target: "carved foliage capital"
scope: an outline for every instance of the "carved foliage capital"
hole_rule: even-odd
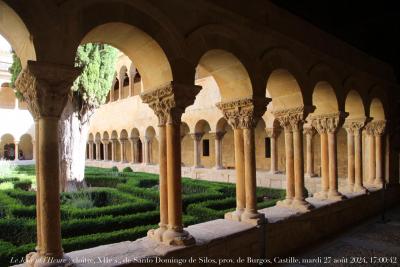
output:
[[[316,130],[312,127],[306,127],[303,129],[303,133],[306,135],[310,135],[311,137],[315,135],[316,134]]]
[[[204,133],[191,133],[190,136],[192,139],[198,142],[201,141],[201,140],[204,135]]]
[[[305,112],[305,108],[303,107],[295,107],[297,108],[293,108],[278,110],[272,112],[275,117],[279,122],[281,126],[281,127],[285,129],[285,131],[301,131],[304,123]]]
[[[250,128],[254,128],[261,117],[265,112],[268,102],[267,98],[255,100],[250,98],[245,98],[247,99],[243,99],[227,102],[221,102],[217,104],[217,107],[223,112],[224,116],[231,126],[236,129]]]
[[[374,135],[376,136],[383,135],[384,131],[385,133],[386,121],[384,120],[376,120],[367,124],[365,128],[368,135]]]
[[[189,86],[171,82],[165,85],[164,85],[145,93],[141,94],[141,96],[143,103],[149,104],[150,108],[153,110],[159,121],[159,125],[165,125],[166,123],[170,123],[180,125],[181,117],[186,107],[193,104],[196,96],[202,87],[193,85]]]
[[[337,112],[337,113],[318,115],[316,115],[312,116],[311,120],[312,122],[312,126],[316,129],[319,134],[326,133],[335,133],[337,130],[342,121],[342,118],[341,113]]]
[[[16,87],[22,94],[28,105],[30,111],[35,120],[41,117],[54,117],[59,118],[66,104],[68,95],[70,92],[72,84],[81,71],[79,68],[72,67],[50,63],[46,63],[33,61],[28,61],[27,66],[20,74],[16,82]]]
[[[365,123],[365,119],[347,119],[343,126],[346,130],[348,134],[359,135],[362,128],[364,127]]]

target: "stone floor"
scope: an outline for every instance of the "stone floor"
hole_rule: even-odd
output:
[[[390,266],[400,266],[400,205],[385,213],[385,221],[382,220],[382,216],[378,216],[346,232],[335,237],[324,241],[311,247],[307,250],[295,255],[295,259],[302,261],[301,263],[281,265],[280,266],[292,267],[297,266]],[[305,263],[305,259],[316,260],[312,263]],[[350,262],[356,260],[361,262],[355,263]]]

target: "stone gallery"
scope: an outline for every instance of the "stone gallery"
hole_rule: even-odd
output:
[[[36,188],[32,189],[35,247],[21,266],[153,266],[157,265],[234,266],[241,264],[248,266],[272,263],[267,260],[293,253],[379,213],[382,207],[382,193],[387,207],[398,204],[400,197],[399,174],[399,87],[391,66],[366,54],[268,1],[257,1],[244,5],[243,1],[186,1],[182,0],[152,1],[91,0],[25,1],[0,0],[0,33],[9,43],[21,61],[21,71],[15,84],[33,118],[32,132],[23,151],[24,157],[35,160]],[[158,176],[141,194],[128,187],[130,176],[117,175],[119,185],[114,186],[123,197],[148,197],[157,203],[150,209],[157,212],[158,225],[148,222],[147,235],[137,239],[123,236],[99,243],[79,243],[63,239],[71,224],[63,206],[68,194],[60,193],[60,180],[66,170],[60,167],[59,154],[63,132],[59,130],[60,118],[75,80],[83,70],[74,63],[78,46],[87,43],[109,44],[119,50],[112,84],[105,103],[94,111],[87,134],[86,157],[81,163],[93,169],[117,168],[117,174],[128,167],[135,173],[150,173]],[[206,180],[220,192],[232,192],[233,207],[227,206],[214,219],[190,220],[203,213],[187,197],[199,193],[192,188],[205,186]],[[268,197],[260,195],[266,188],[283,189],[281,198],[277,197],[273,206],[261,205]],[[18,148],[18,137],[4,142]],[[12,89],[1,88],[0,101],[6,101],[5,91]],[[100,230],[92,240],[105,238]],[[137,188],[146,188],[145,182],[137,182]],[[124,209],[131,217],[136,212]],[[283,259],[280,263],[295,263]],[[103,257],[103,261],[91,261]]]

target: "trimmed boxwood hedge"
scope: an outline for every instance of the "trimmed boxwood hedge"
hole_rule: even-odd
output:
[[[156,227],[159,220],[159,204],[158,175],[127,171],[119,172],[115,168],[107,169],[89,167],[85,171],[85,182],[89,187],[83,192],[71,192],[61,194],[61,207],[63,246],[66,252],[126,240],[133,240],[145,236],[148,230]],[[18,189],[0,191],[0,266],[8,265],[10,257],[22,257],[34,249],[36,237],[36,200],[35,193]],[[223,217],[226,212],[234,209],[236,204],[235,195],[235,185],[226,183],[205,181],[182,178],[182,204],[184,213],[183,220],[185,226]],[[284,190],[257,188],[258,209],[274,205],[277,200],[284,198],[285,194]],[[78,208],[71,204],[75,198],[80,198],[80,194],[92,201],[94,207],[84,208]],[[20,173],[34,173],[34,167],[19,168]]]

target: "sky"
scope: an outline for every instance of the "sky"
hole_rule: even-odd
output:
[[[0,36],[0,51],[11,51],[11,47],[7,40],[1,35]]]

